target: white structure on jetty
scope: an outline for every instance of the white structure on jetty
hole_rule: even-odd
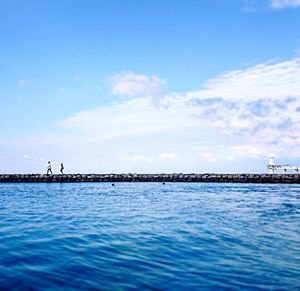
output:
[[[288,170],[293,170],[295,174],[296,173],[299,173],[300,166],[282,165],[275,165],[274,162],[274,157],[270,157],[268,166],[266,167],[269,169],[269,173],[272,174],[274,174],[276,170],[281,170],[284,172],[282,173],[287,173]]]

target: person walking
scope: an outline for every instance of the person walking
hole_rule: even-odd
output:
[[[63,174],[64,168],[64,166],[62,162],[61,164],[60,173]]]
[[[49,173],[53,174],[52,171],[52,167],[50,161],[48,161],[47,174],[48,176]]]

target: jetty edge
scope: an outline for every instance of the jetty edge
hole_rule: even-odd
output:
[[[130,173],[126,174],[53,174],[49,175],[45,174],[0,174],[0,183],[54,183],[87,182],[200,182],[223,183],[277,183],[296,184],[300,184],[300,174],[246,174],[248,173],[240,174],[225,174],[205,173],[201,174],[191,173],[175,173],[169,174],[165,173],[153,174],[135,174]]]

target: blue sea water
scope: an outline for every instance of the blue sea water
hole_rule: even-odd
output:
[[[117,183],[113,187],[111,183],[15,184],[0,184],[0,289],[37,290],[51,289],[120,290],[146,289],[167,290],[186,290],[217,289],[221,290],[260,289],[300,290],[300,185],[219,184],[191,183]]]

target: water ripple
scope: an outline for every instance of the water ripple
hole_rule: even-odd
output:
[[[179,183],[116,183],[114,188],[109,183],[32,184],[0,184],[0,289],[72,289],[107,290],[148,289],[167,290],[202,289],[284,289],[295,290],[300,288],[300,185],[213,184]]]

